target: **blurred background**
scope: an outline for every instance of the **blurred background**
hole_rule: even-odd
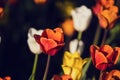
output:
[[[0,0],[0,38],[1,36],[0,45],[0,77],[8,76],[8,75],[12,77],[12,80],[28,80],[29,77],[32,71],[33,64],[34,58],[34,54],[30,52],[27,42],[28,36],[27,36],[29,28],[33,27],[33,28],[37,29],[41,29],[50,28],[52,29],[56,27],[61,27],[62,23],[67,19],[71,19],[70,10],[75,8],[76,7],[80,7],[81,5],[85,5],[89,8],[91,8],[95,5],[95,1],[93,0]],[[58,74],[62,71],[61,67],[63,54],[65,49],[68,50],[66,47],[67,47],[70,40],[76,38],[77,34],[76,30],[72,37],[65,35],[66,46],[57,54],[51,58],[51,60],[47,80],[50,80],[54,74]],[[85,45],[84,51],[82,57],[88,57],[89,55],[89,47],[92,43],[94,38],[95,33],[98,22],[97,17],[93,14],[92,20],[87,30],[83,32],[83,35],[82,40],[84,41]],[[41,54],[40,56],[39,54],[39,59],[37,67],[36,78],[36,80],[41,80],[43,76],[46,63],[47,59],[47,55]],[[109,36],[111,32],[109,33],[108,38],[110,38],[109,43],[114,46],[120,46],[120,28],[119,23],[120,21],[118,19],[118,24],[116,29],[114,29],[114,33],[116,31],[113,36]],[[116,0],[116,4],[119,8],[120,10],[120,1]],[[88,74],[88,77],[91,77],[91,74]],[[92,69],[91,67],[90,72]],[[95,72],[96,71],[92,72],[95,73]]]

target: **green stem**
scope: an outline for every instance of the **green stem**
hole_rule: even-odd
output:
[[[85,80],[86,76],[86,73],[92,61],[91,58],[90,59],[85,66],[82,72],[82,75],[80,80]],[[99,38],[101,31],[101,29],[98,25],[97,27],[94,39],[93,44],[96,44],[97,46]]]
[[[38,55],[40,54],[35,54],[34,63],[32,73],[29,79],[30,80],[35,80],[35,74],[37,65],[38,59]]]
[[[82,32],[79,31],[77,38],[78,40],[76,51],[79,49],[79,41],[81,40],[82,36]]]
[[[96,30],[95,36],[94,39],[93,44],[96,44],[97,46],[99,38],[101,31],[101,29],[99,25]]]
[[[50,57],[52,56],[48,55],[47,63],[44,75],[43,80],[46,80],[48,71],[49,66],[50,62]]]
[[[106,39],[107,33],[107,31],[109,30],[105,29],[103,37],[101,44],[101,46],[104,45]]]
[[[77,39],[80,41],[82,37],[82,32],[80,30],[77,37]]]

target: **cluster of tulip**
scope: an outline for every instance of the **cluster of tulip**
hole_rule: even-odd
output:
[[[98,17],[100,28],[103,28],[105,32],[104,31],[103,39],[102,39],[100,47],[98,47],[96,43],[92,42],[94,43],[90,46],[90,51],[91,55],[90,58],[88,58],[82,59],[81,54],[83,51],[83,46],[84,44],[82,40],[81,41],[82,34],[87,28],[89,25],[92,18],[92,10],[83,5],[80,7],[73,9],[71,12],[72,19],[69,19],[62,24],[62,28],[59,27],[54,29],[54,30],[48,28],[44,30],[40,30],[38,31],[33,28],[30,28],[28,35],[28,43],[30,50],[37,56],[34,58],[37,58],[39,53],[44,53],[48,55],[48,59],[45,72],[43,79],[44,80],[46,80],[46,77],[49,65],[50,56],[53,56],[65,45],[64,40],[64,34],[69,35],[73,35],[74,30],[78,31],[78,37],[75,39],[70,41],[69,46],[69,51],[65,51],[63,58],[63,62],[61,66],[63,70],[63,74],[61,75],[54,75],[52,78],[52,80],[82,80],[87,78],[85,78],[87,67],[86,69],[86,65],[88,68],[90,64],[87,63],[90,63],[92,61],[94,66],[99,70],[101,71],[99,80],[103,80],[120,79],[120,71],[115,69],[112,69],[110,68],[116,64],[119,58],[120,52],[120,47],[118,47],[112,48],[109,44],[105,44],[106,37],[107,33],[107,31],[112,29],[113,28],[114,28],[116,22],[119,18],[118,13],[118,7],[114,5],[114,0],[95,0],[97,1],[95,6],[92,9],[94,14]],[[35,76],[35,69],[33,69],[33,72],[30,77],[31,80],[34,80]],[[97,38],[99,37],[98,35]]]
[[[118,13],[119,11],[117,6],[115,6],[115,1],[113,0],[96,0],[96,5],[91,9],[88,8],[84,5],[81,6],[72,10],[71,9],[71,13],[72,19],[67,19],[63,24],[62,22],[62,27],[58,27],[54,29],[46,28],[48,29],[42,30],[37,30],[33,28],[30,28],[28,32],[28,40],[27,40],[29,48],[30,48],[31,52],[35,54],[35,58],[32,72],[30,78],[29,76],[29,80],[35,80],[35,75],[38,58],[38,54],[39,56],[42,52],[43,53],[49,56],[48,57],[46,68],[45,71],[43,78],[43,80],[46,80],[50,62],[50,57],[55,55],[65,44],[64,38],[64,34],[72,37],[75,29],[78,33],[78,35],[76,39],[70,41],[69,44],[69,51],[64,51],[63,61],[64,62],[60,65],[63,71],[63,74],[61,75],[56,75],[58,74],[53,75],[52,80],[86,80],[86,72],[87,70],[90,65],[91,61],[97,70],[98,69],[100,71],[99,80],[120,80],[120,70],[119,70],[112,68],[112,67],[116,65],[119,59],[120,51],[120,47],[114,47],[114,48],[108,44],[105,43],[106,38],[108,31],[109,31],[114,28],[115,25],[120,16],[118,16]],[[99,41],[96,38],[99,38],[98,31],[96,31],[96,32],[95,40],[91,46],[90,47],[90,52],[91,56],[88,58],[82,59],[81,55],[83,51],[84,44],[82,40],[82,33],[86,30],[90,23],[93,14],[94,14],[97,16],[99,23],[98,29],[102,28],[103,30],[104,28],[104,33],[102,41],[100,46],[98,46],[97,42]],[[5,80],[9,80],[11,79],[7,79]],[[1,78],[0,78],[1,80],[3,79]]]

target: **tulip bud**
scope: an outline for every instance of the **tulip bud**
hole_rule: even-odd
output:
[[[27,42],[30,49],[32,53],[36,54],[40,54],[42,52],[39,45],[34,38],[34,34],[38,34],[41,35],[43,31],[44,30],[39,30],[37,31],[36,29],[32,28],[30,28],[28,34],[28,38]]]
[[[92,17],[92,13],[90,9],[83,5],[83,6],[76,8],[75,9],[71,11],[72,19],[73,17],[74,26],[75,30],[80,31],[82,32],[86,30],[90,22]]]

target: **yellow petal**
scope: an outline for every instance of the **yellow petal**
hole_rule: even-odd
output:
[[[71,67],[75,64],[75,58],[80,58],[80,57],[79,53],[75,52],[74,54],[69,53],[71,52],[66,51],[63,58],[63,64],[68,66],[72,66]]]
[[[81,74],[80,70],[76,68],[72,68],[71,76],[73,80],[79,80],[81,76]]]
[[[69,75],[70,75],[72,69],[69,67],[65,65],[62,65],[62,67],[64,74]]]

